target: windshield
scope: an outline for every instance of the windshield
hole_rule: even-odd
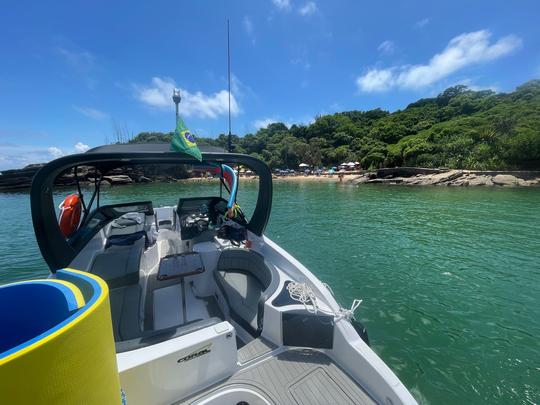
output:
[[[227,204],[233,198],[248,222],[252,217],[258,194],[258,176],[251,172],[247,176],[245,168],[232,165],[238,188],[236,195],[230,196],[231,182],[223,175],[220,165],[153,164],[135,166],[129,165],[117,167],[109,171],[101,171],[92,166],[72,167],[56,177],[53,198],[57,216],[60,221],[65,202],[68,197],[74,195],[79,197],[81,208],[79,223],[73,231],[66,235],[66,239],[76,250],[80,250],[96,233],[111,221],[129,212],[137,212],[153,215],[156,207],[177,207],[179,202],[186,199],[215,198],[223,200],[224,212]]]

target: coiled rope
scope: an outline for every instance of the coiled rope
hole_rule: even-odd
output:
[[[317,302],[316,296],[311,287],[305,283],[301,283],[292,281],[287,285],[287,289],[291,298],[296,301],[301,302],[309,313],[315,314],[319,312],[332,316],[338,321],[341,319],[345,319],[349,320],[354,319],[354,314],[356,310],[363,301],[360,299],[354,299],[350,309],[340,307],[339,311],[328,311],[320,308]]]

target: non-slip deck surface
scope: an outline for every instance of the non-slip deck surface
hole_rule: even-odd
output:
[[[220,384],[212,387],[197,395],[181,403],[191,404],[231,387],[244,387],[262,394],[268,402],[275,404],[321,405],[334,404],[371,404],[375,403],[361,388],[326,355],[318,351],[297,349],[284,352],[245,369],[234,375]]]
[[[277,347],[273,344],[261,338],[257,338],[248,343],[238,350],[238,360],[242,365],[273,350]]]

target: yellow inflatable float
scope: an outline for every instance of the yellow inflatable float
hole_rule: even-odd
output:
[[[70,269],[58,270],[54,279],[27,281],[0,286],[0,373],[0,404],[120,404],[125,401],[121,396],[115,353],[107,285],[103,280],[90,274]]]

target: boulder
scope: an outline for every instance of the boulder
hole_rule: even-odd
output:
[[[430,174],[429,175],[425,175],[416,179],[416,180],[412,182],[412,184],[423,185],[431,185],[435,184],[437,180],[433,177],[435,176]]]
[[[443,173],[432,175],[433,183],[433,184],[437,184],[446,183],[454,180],[462,176],[463,176],[463,171],[459,170],[451,170],[451,171]]]
[[[115,175],[111,176],[104,176],[103,179],[108,181],[109,183],[113,185],[117,185],[128,184],[133,183],[133,181],[129,176],[125,175]]]
[[[491,185],[493,184],[490,176],[482,175],[471,175],[473,176],[469,176],[468,183],[469,186],[480,186]]]
[[[148,183],[153,181],[149,178],[144,176],[139,176],[136,180],[136,182],[144,183]]]
[[[496,185],[503,186],[515,186],[519,185],[520,181],[521,180],[512,175],[498,174],[492,178],[492,182]]]
[[[367,181],[366,182],[366,183],[373,184],[398,184],[403,182],[403,179],[401,178],[392,178],[388,179],[384,178],[377,178],[375,179],[371,179]]]
[[[365,183],[370,180],[368,176],[362,175],[351,180],[351,184],[352,184],[356,185]]]

